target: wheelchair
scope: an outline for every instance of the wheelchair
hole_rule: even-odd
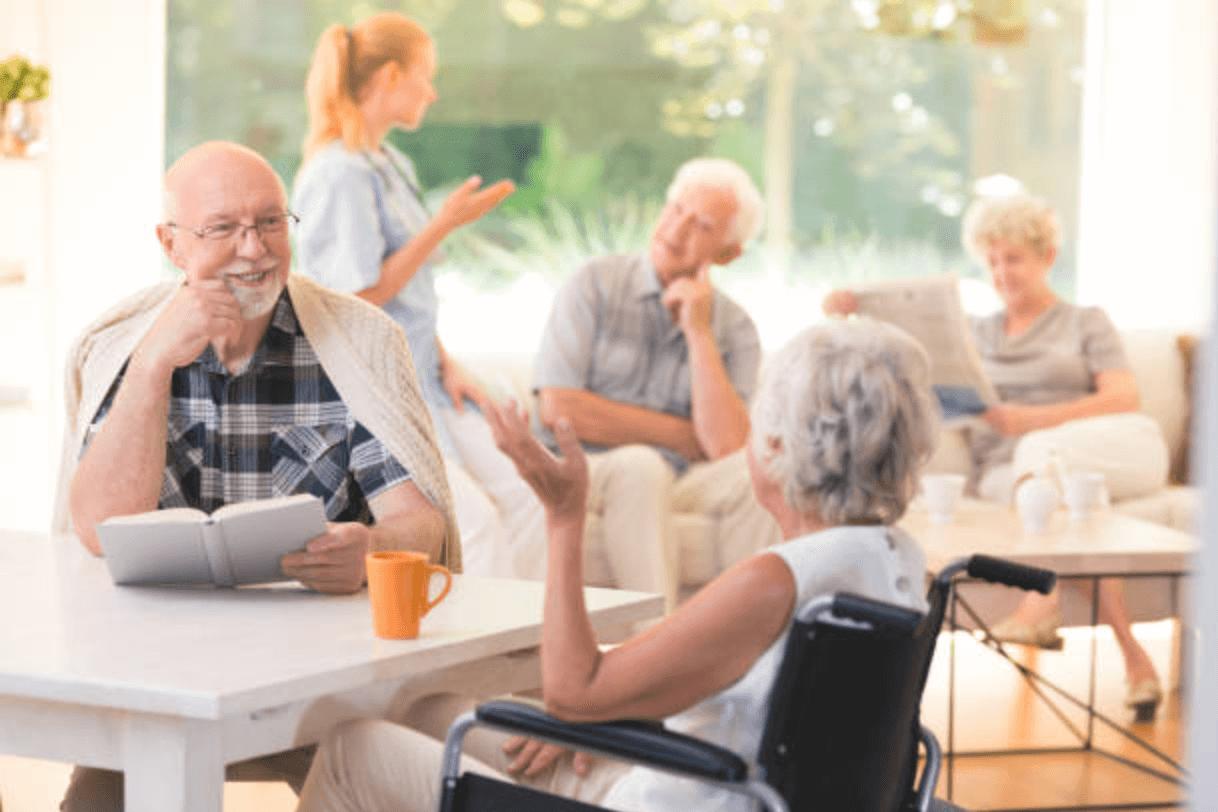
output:
[[[926,614],[844,593],[814,599],[798,610],[787,635],[783,659],[774,682],[755,772],[737,752],[665,729],[660,723],[633,720],[602,723],[567,723],[530,704],[503,700],[490,701],[455,720],[448,734],[443,758],[441,812],[591,812],[601,807],[548,794],[532,788],[459,770],[463,736],[476,725],[524,735],[719,786],[752,799],[755,805],[770,812],[817,810],[872,812],[925,812],[958,809],[933,797],[942,759],[935,736],[920,724],[919,707],[954,578],[963,571],[973,578],[1048,594],[1057,579],[1053,572],[976,554],[947,565],[930,584]]]

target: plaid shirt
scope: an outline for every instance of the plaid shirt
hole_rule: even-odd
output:
[[[364,426],[355,420],[325,373],[298,322],[286,291],[280,298],[269,326],[245,370],[233,375],[222,365],[210,344],[195,361],[174,371],[172,378],[165,468],[158,508],[193,507],[209,512],[226,504],[310,492],[323,500],[329,520],[373,523],[368,499],[411,478],[408,472]],[[125,373],[124,366],[92,421],[85,447],[102,424]]]

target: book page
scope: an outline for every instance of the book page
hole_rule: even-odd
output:
[[[998,402],[997,394],[985,373],[960,299],[956,277],[950,273],[922,278],[881,282],[855,289],[859,314],[891,323],[907,332],[922,344],[930,357],[932,382],[942,402],[944,392],[950,396],[945,404],[945,418],[955,418],[961,414],[948,414],[946,404],[964,404],[970,409],[962,414],[976,413],[978,409]]]
[[[212,572],[202,542],[202,521],[175,521],[161,522],[143,519],[147,514],[142,514],[140,522],[106,520],[97,526],[97,533],[112,580],[117,584],[206,584],[212,582]],[[194,511],[204,518],[202,511]]]
[[[122,525],[176,523],[202,523],[208,519],[207,514],[200,510],[192,508],[172,508],[170,509],[156,510],[138,514],[109,518],[103,524],[111,525]]]
[[[323,502],[315,496],[303,494],[289,497],[255,501],[226,506],[212,513],[217,527],[222,530],[226,560],[217,570],[230,572],[233,585],[261,583],[286,580],[279,562],[283,555],[303,549],[310,540],[327,532]]]

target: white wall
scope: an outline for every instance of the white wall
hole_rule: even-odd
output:
[[[0,0],[0,19],[4,21],[0,29],[0,59],[6,58],[14,53],[20,53],[38,63],[45,59],[44,27],[44,0]]]
[[[1200,642],[1196,649],[1197,666],[1191,681],[1191,694],[1187,705],[1191,718],[1188,760],[1196,777],[1191,808],[1198,810],[1218,810],[1218,773],[1212,767],[1218,764],[1218,350],[1211,337],[1199,388],[1201,407],[1198,411],[1192,435],[1200,440],[1193,450],[1194,470],[1199,470],[1204,489],[1200,533],[1201,542],[1197,565],[1200,571],[1200,585],[1192,592],[1196,596],[1193,611]],[[1211,299],[1211,324],[1218,324],[1218,284],[1214,284]],[[1218,51],[1218,21],[1212,21],[1207,30],[1213,51]],[[1218,170],[1208,174],[1212,188],[1218,189]],[[1211,107],[1218,108],[1218,91],[1209,96]],[[1211,270],[1211,279],[1218,278],[1218,263]]]
[[[1214,147],[1218,140],[1218,53],[1212,33],[1218,26],[1218,4],[1212,0],[1089,0],[1083,115],[1082,172],[1080,190],[1078,301],[1105,306],[1121,327],[1170,326],[1196,330],[1209,323],[1209,291],[1215,262],[1218,194],[1213,182],[1218,165]]]
[[[54,362],[60,368],[68,343],[80,329],[119,297],[155,280],[160,272],[160,254],[153,230],[160,213],[160,179],[163,168],[165,102],[165,1],[159,0],[43,0],[47,17],[48,57],[53,74],[48,263],[52,283]]]

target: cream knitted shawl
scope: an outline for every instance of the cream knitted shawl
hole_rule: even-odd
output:
[[[461,549],[445,468],[437,446],[431,419],[421,397],[407,341],[401,329],[382,310],[354,296],[332,292],[300,274],[291,273],[287,286],[297,318],[325,371],[352,414],[408,469],[416,486],[446,517],[448,527],[438,561],[454,571],[461,571]],[[67,417],[52,527],[57,533],[68,529],[67,494],[86,429],[121,368],[182,283],[174,280],[148,288],[118,303],[85,330],[69,353],[65,394]]]

